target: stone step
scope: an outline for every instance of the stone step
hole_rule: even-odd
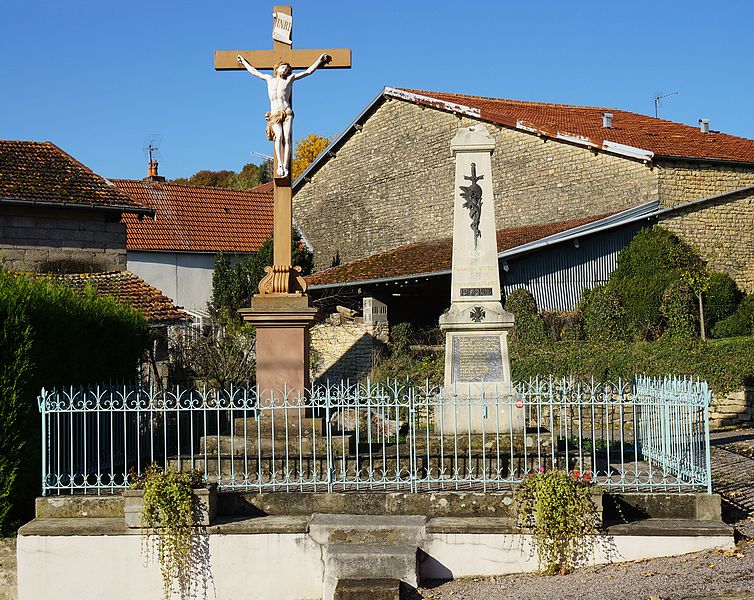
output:
[[[324,431],[324,418],[307,416],[307,410],[293,408],[291,409],[275,409],[271,411],[263,411],[261,418],[249,417],[241,417],[234,419],[234,434],[238,436],[256,437],[258,435],[270,437],[274,429],[275,437],[279,435],[284,437],[287,428],[289,435],[302,436],[322,436]]]
[[[345,480],[351,487],[357,479],[361,482],[373,481],[377,485],[385,484],[385,491],[395,491],[396,479],[404,486],[409,482],[408,474],[413,470],[412,458],[406,453],[401,453],[400,458],[387,456],[383,457],[381,453],[371,455],[360,453],[357,460],[356,456],[339,446],[333,447],[331,470],[329,474],[327,453],[317,444],[309,452],[288,450],[287,456],[284,444],[275,446],[274,461],[271,446],[266,446],[260,458],[256,447],[250,448],[246,456],[234,446],[235,455],[231,455],[208,450],[205,458],[204,452],[195,452],[193,456],[185,455],[168,459],[168,467],[186,470],[193,468],[208,473],[211,481],[239,481],[240,474],[244,474],[243,482],[258,481],[261,470],[263,482],[280,479],[287,470],[291,477],[298,479],[300,471],[304,480],[332,481],[336,486]],[[506,455],[499,460],[488,455],[484,461],[481,456],[471,457],[455,456],[451,453],[440,457],[416,456],[416,471],[420,479],[431,476],[434,480],[443,474],[450,478],[457,471],[460,475],[471,479],[507,477],[513,472],[518,473],[536,468],[536,455],[526,460],[517,456],[512,462]],[[449,481],[444,489],[452,488],[454,484]],[[274,468],[276,475],[270,475]]]
[[[234,436],[226,435],[201,437],[199,443],[199,454],[216,457],[219,449],[220,456],[242,456],[257,457],[261,451],[262,457],[271,457],[274,448],[277,457],[285,457],[287,451],[290,457],[301,455],[311,457],[315,454],[319,456],[325,456],[328,448],[327,437],[318,435],[314,437],[300,437],[291,433],[287,439],[285,436],[272,438],[269,433],[258,438],[255,431],[253,436]],[[351,436],[334,436],[331,443],[332,452],[336,456],[349,455],[352,444]]]
[[[417,547],[401,545],[347,544],[327,544],[323,556],[325,565],[323,598],[334,598],[338,580],[397,579],[416,589],[418,583],[417,572]]]
[[[339,579],[336,586],[334,594],[334,600],[400,600],[400,580],[396,579]]]
[[[345,544],[362,545],[402,545],[409,546],[415,549],[421,542],[424,536],[426,517],[419,515],[367,515],[321,514],[313,514],[309,528],[311,537],[320,544],[341,545]]]

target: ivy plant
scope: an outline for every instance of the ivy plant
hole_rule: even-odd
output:
[[[181,598],[190,597],[192,590],[192,567],[194,556],[194,527],[199,520],[201,507],[192,490],[206,486],[203,476],[198,471],[180,472],[169,469],[165,470],[156,465],[152,465],[133,481],[131,488],[143,490],[143,507],[141,516],[145,543],[144,547],[147,560],[158,559],[163,583],[163,597],[168,600],[175,585]]]
[[[590,473],[572,472],[541,469],[527,477],[515,490],[517,505],[517,524],[522,531],[532,532],[541,570],[548,575],[568,573],[583,559],[591,554],[594,536],[599,522],[596,506],[592,500],[593,486]]]

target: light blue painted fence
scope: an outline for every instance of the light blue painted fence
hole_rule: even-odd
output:
[[[443,396],[441,390],[400,385],[346,384],[314,387],[304,396],[281,392],[271,395],[255,388],[150,390],[139,386],[72,388],[42,392],[38,398],[42,431],[42,486],[44,495],[68,493],[112,493],[127,486],[130,473],[139,473],[150,463],[181,470],[194,468],[223,489],[257,491],[370,491],[509,490],[530,473],[551,468],[588,473],[593,482],[612,490],[711,491],[708,420],[710,393],[706,383],[684,379],[636,377],[632,383],[581,383],[570,380],[531,380],[480,399],[457,389],[452,400]],[[463,421],[484,420],[476,433],[462,426]],[[440,409],[453,403],[451,414]]]

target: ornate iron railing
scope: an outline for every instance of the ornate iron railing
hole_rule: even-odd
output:
[[[264,392],[255,388],[150,390],[140,386],[71,388],[42,392],[38,398],[42,430],[42,486],[44,494],[113,492],[127,486],[131,475],[154,463],[179,470],[196,469],[225,489],[256,491],[378,491],[495,490],[510,489],[530,473],[551,468],[580,472],[607,489],[681,491],[711,490],[708,419],[710,396],[706,383],[684,379],[636,377],[632,383],[581,383],[570,380],[531,380],[480,398],[460,388],[446,394],[427,385],[421,388],[402,385],[346,384],[313,387],[306,395]]]

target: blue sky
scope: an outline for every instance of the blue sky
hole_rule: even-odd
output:
[[[679,92],[661,103],[660,117],[695,125],[700,117],[709,118],[713,129],[754,139],[754,47],[752,2],[629,2],[555,1],[399,2],[293,0],[295,48],[351,47],[354,68],[321,72],[297,84],[295,138],[314,132],[332,136],[345,128],[385,85],[518,99],[613,107],[652,115],[654,94]],[[0,138],[51,140],[100,174],[110,177],[140,178],[147,174],[143,146],[147,134],[161,134],[160,173],[170,178],[189,175],[202,168],[238,170],[246,162],[259,162],[250,152],[272,153],[265,138],[263,117],[267,103],[263,83],[244,72],[214,72],[214,49],[271,49],[271,3],[259,1],[131,0],[127,2],[66,0],[26,2],[7,0],[0,9]]]

